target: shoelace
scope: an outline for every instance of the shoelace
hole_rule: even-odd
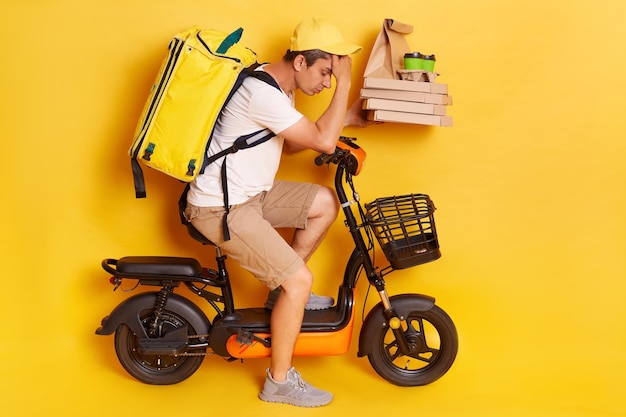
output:
[[[294,372],[296,379],[296,384],[299,390],[305,391],[308,389],[309,385],[307,382],[302,379],[301,374],[297,371],[294,370]]]

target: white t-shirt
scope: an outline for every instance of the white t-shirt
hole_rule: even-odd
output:
[[[208,152],[209,156],[231,146],[238,137],[268,128],[275,133],[279,133],[293,125],[304,116],[294,108],[293,98],[263,81],[249,76],[235,93],[218,119],[213,137]],[[227,165],[228,195],[230,204],[240,204],[261,192],[269,190],[273,184],[282,153],[283,139],[277,136],[262,144],[230,154],[225,158]],[[224,157],[207,166],[204,173],[198,176],[190,185],[187,202],[200,207],[223,206],[224,202],[221,181],[221,169]]]

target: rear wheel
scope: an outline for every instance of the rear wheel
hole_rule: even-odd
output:
[[[115,332],[115,349],[120,362],[127,372],[137,379],[147,384],[164,385],[174,384],[183,381],[193,374],[200,366],[204,358],[205,348],[189,349],[186,353],[190,356],[142,354],[138,349],[139,339],[126,324],[122,324]],[[186,326],[188,335],[192,336],[198,334],[192,326],[182,315],[164,309],[158,327],[158,333],[154,337],[160,338],[172,331]],[[149,321],[153,319],[152,311],[148,310],[140,316],[142,326],[147,330]]]
[[[393,384],[404,386],[412,386],[425,385],[433,382],[445,374],[453,364],[458,348],[458,339],[456,329],[450,317],[440,308],[436,305],[427,311],[414,310],[405,304],[405,311],[410,311],[402,323],[402,329],[411,351],[406,355],[401,353],[393,331],[387,326],[381,326],[376,329],[370,340],[375,344],[370,350],[368,358],[372,366],[379,375]]]

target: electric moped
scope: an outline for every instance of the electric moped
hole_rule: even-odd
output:
[[[458,347],[457,331],[451,318],[436,304],[434,297],[418,294],[388,295],[384,278],[387,273],[436,260],[441,256],[434,219],[435,206],[427,194],[414,194],[381,198],[363,205],[352,181],[364,165],[365,151],[351,138],[341,137],[333,154],[316,156],[315,165],[337,164],[334,184],[345,218],[345,225],[355,245],[347,263],[334,306],[324,310],[306,311],[294,354],[298,356],[344,355],[349,349],[355,320],[355,288],[362,274],[380,296],[380,302],[369,311],[362,324],[358,344],[358,357],[367,356],[372,367],[385,380],[400,386],[415,386],[429,384],[444,375],[454,363]],[[102,322],[95,334],[108,335],[115,333],[114,344],[118,359],[127,372],[140,381],[150,384],[175,384],[188,378],[199,368],[206,355],[213,354],[230,360],[269,357],[271,352],[270,310],[263,308],[236,308],[225,257],[219,246],[214,245],[191,225],[187,224],[189,234],[201,243],[215,246],[217,270],[204,267],[194,258],[151,256],[134,256],[102,260],[102,266],[111,276],[110,281],[116,290],[126,280],[159,289],[137,294],[120,303]],[[174,292],[182,285],[205,301],[213,316],[210,320],[205,311],[187,297]],[[374,236],[381,247],[388,264],[382,268],[375,266]]]

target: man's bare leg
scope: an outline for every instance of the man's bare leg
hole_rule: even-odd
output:
[[[306,229],[296,229],[292,242],[292,246],[296,253],[306,262],[317,248],[326,234],[330,226],[336,219],[339,208],[338,200],[332,189],[325,187],[320,187],[312,204],[309,210]]]
[[[272,355],[270,365],[270,372],[275,381],[280,381],[286,380],[287,372],[292,366],[292,359],[296,340],[301,329],[305,306],[310,295],[312,284],[312,275],[308,267],[303,266],[298,272],[283,282],[281,293],[272,311],[271,318],[272,350]]]
[[[273,308],[271,318],[272,346],[272,356],[270,366],[270,372],[275,381],[284,381],[288,370],[292,367],[292,358],[296,340],[301,329],[305,306],[311,293],[313,277],[306,264],[293,276],[283,282],[281,293]],[[336,196],[330,188],[321,186],[309,210],[306,229],[298,229],[294,234],[292,246],[298,255],[306,262],[321,242],[327,231],[336,218],[339,206]]]

